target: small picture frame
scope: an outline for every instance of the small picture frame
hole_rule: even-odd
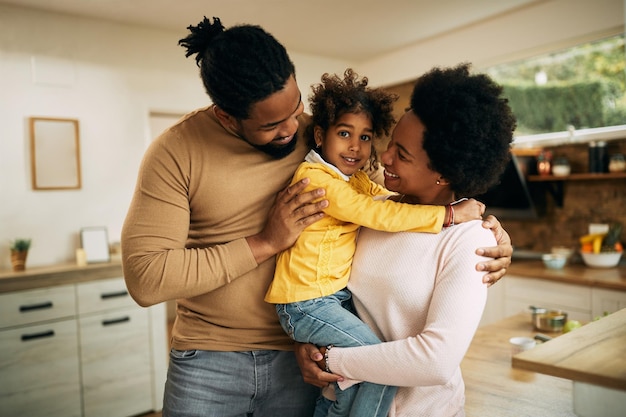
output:
[[[81,247],[85,250],[86,263],[103,263],[110,262],[110,254],[107,229],[106,227],[89,227],[81,229],[80,233]]]

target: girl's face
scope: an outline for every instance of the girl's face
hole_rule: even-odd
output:
[[[370,117],[365,113],[346,113],[339,118],[334,125],[330,126],[326,132],[317,126],[314,130],[316,144],[321,148],[321,154],[325,161],[335,166],[344,174],[348,176],[352,175],[365,166],[370,157],[373,137],[373,131]]]
[[[423,147],[423,137],[425,128],[422,122],[412,111],[408,111],[400,119],[394,129],[391,140],[386,151],[380,156],[385,168],[384,176],[385,188],[409,196],[413,196],[425,204],[431,204],[443,190],[446,183],[439,173],[429,168],[429,158]]]

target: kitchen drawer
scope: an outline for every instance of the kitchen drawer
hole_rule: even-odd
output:
[[[83,397],[85,417],[135,415],[152,409],[151,366],[151,351],[148,310],[136,306],[79,317],[81,363],[83,387]]]
[[[100,280],[77,284],[78,300],[78,310],[79,314],[86,314],[133,306],[138,306],[130,296],[126,287],[124,279],[121,277],[112,279]]]
[[[4,328],[57,319],[76,316],[76,302],[75,289],[74,285],[64,285],[38,289],[13,292],[0,295],[0,328]]]
[[[0,400],[2,416],[26,416],[33,417],[40,416],[81,417],[81,405],[79,373],[77,325],[75,318],[0,331]]]

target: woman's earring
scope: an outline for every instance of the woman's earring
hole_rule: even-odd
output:
[[[440,185],[440,180],[437,180],[436,183],[438,185]]]
[[[321,146],[321,144],[319,143],[318,144],[317,142],[316,147],[318,150]]]

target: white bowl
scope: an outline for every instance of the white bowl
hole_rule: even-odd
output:
[[[581,255],[585,264],[590,267],[603,268],[608,268],[615,267],[619,262],[623,252],[619,252],[593,253],[589,253],[581,252]]]
[[[566,263],[567,259],[567,255],[559,254],[552,253],[550,254],[543,254],[542,259],[545,266],[549,269],[556,269],[554,270],[562,269]]]
[[[563,246],[555,246],[551,248],[551,253],[555,254],[559,254],[563,255],[569,260],[575,252],[575,250],[569,247]]]

